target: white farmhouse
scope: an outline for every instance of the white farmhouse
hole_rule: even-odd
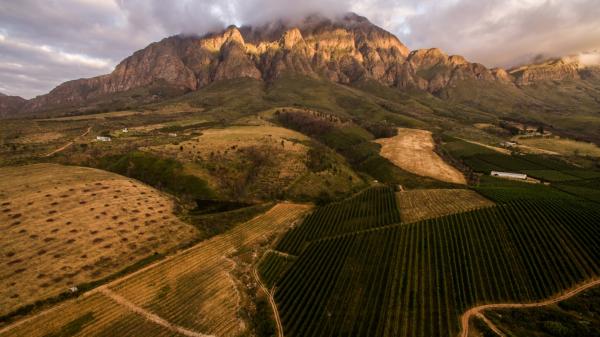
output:
[[[111,140],[111,138],[110,137],[102,136],[98,136],[95,138],[99,141],[106,142],[110,142]]]
[[[516,179],[525,180],[527,179],[527,175],[526,174],[507,172],[491,171],[491,176],[503,178]]]

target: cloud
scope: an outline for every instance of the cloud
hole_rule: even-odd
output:
[[[501,66],[508,67],[521,63],[528,62],[537,55],[542,54],[546,56],[562,56],[600,47],[600,7],[597,0],[454,0],[447,1],[419,0],[421,10],[414,15],[408,16],[404,24],[409,28],[408,33],[399,32],[399,37],[408,43],[412,48],[439,47],[450,53],[461,54],[472,60],[491,66]]]
[[[48,91],[65,80],[108,73],[121,60],[135,51],[167,36],[180,33],[200,34],[220,29],[230,24],[260,24],[276,19],[294,20],[315,12],[330,17],[349,11],[354,11],[395,34],[411,49],[438,47],[452,54],[461,54],[471,60],[490,66],[510,66],[530,61],[538,55],[546,57],[576,54],[600,48],[600,7],[595,0],[303,0],[87,0],[68,0],[54,1],[21,0],[17,1],[0,1],[0,86],[8,93],[31,97]],[[581,55],[588,62],[595,62],[593,56]]]
[[[591,66],[600,65],[600,51],[590,51],[592,52],[587,52],[581,53],[578,55],[579,61],[582,65],[587,66]]]

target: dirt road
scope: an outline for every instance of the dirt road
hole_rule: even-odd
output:
[[[444,161],[435,151],[435,145],[431,131],[403,128],[398,128],[398,135],[390,138],[385,138],[374,141],[382,146],[381,151],[381,155],[389,160],[395,165],[406,171],[419,175],[433,178],[442,181],[460,184],[466,184],[466,179],[459,170]]]
[[[79,136],[75,138],[75,140],[69,142],[57,149],[43,156],[45,157],[49,157],[55,154],[63,151],[73,145],[76,139],[84,137],[90,133],[92,127],[90,126],[84,133]]]
[[[531,303],[509,303],[491,304],[474,307],[464,313],[461,318],[461,323],[462,329],[460,337],[469,337],[469,322],[472,317],[479,315],[485,310],[500,309],[518,309],[540,307],[557,303],[567,299],[596,286],[600,286],[600,279],[594,280],[576,287],[556,297],[544,301]]]
[[[272,307],[273,312],[276,323],[278,335],[278,337],[283,337],[283,328],[278,311],[276,304],[271,292],[268,290],[261,280],[259,276],[256,268],[254,268],[253,271],[254,276],[257,282],[263,291],[268,297],[270,303]]]

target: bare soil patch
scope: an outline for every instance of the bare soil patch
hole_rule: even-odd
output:
[[[435,145],[430,131],[404,128],[398,128],[398,135],[390,138],[385,138],[374,141],[382,146],[381,151],[381,155],[386,158],[399,167],[407,171],[418,175],[430,177],[442,181],[460,184],[466,184],[466,179],[460,171],[444,161],[434,150]]]

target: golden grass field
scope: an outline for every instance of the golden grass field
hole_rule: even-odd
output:
[[[585,156],[600,157],[600,148],[595,144],[557,137],[536,137],[530,138],[520,137],[518,139],[519,147],[525,147],[525,150],[530,149],[534,152],[537,150],[542,153],[564,155],[570,156],[575,155]]]
[[[28,166],[0,168],[0,265],[0,314],[5,314],[19,307],[60,293],[75,285],[99,279],[114,273],[155,252],[164,252],[196,237],[197,233],[195,228],[180,221],[174,214],[174,203],[170,198],[154,189],[138,182],[115,174],[95,169],[51,164],[37,164]]]
[[[242,250],[247,250],[261,242],[270,242],[275,235],[296,223],[311,207],[307,205],[280,203],[267,212],[230,230],[118,280],[89,292],[77,299],[69,301],[0,330],[0,336],[45,336],[70,331],[69,336],[114,336],[116,330],[119,336],[239,336],[245,329],[245,322],[240,316],[240,303],[243,299],[246,284],[231,275],[236,263],[231,257]]]
[[[430,131],[404,128],[398,128],[398,135],[390,138],[377,139],[375,142],[381,145],[381,155],[389,160],[397,166],[407,171],[418,175],[430,177],[442,181],[460,184],[466,184],[466,179],[460,171],[447,163],[434,151],[435,145]]]
[[[486,199],[474,191],[463,189],[428,189],[424,190],[413,190],[398,192],[396,193],[402,222],[414,222],[437,217],[476,209],[484,207],[492,206],[494,203]]]

